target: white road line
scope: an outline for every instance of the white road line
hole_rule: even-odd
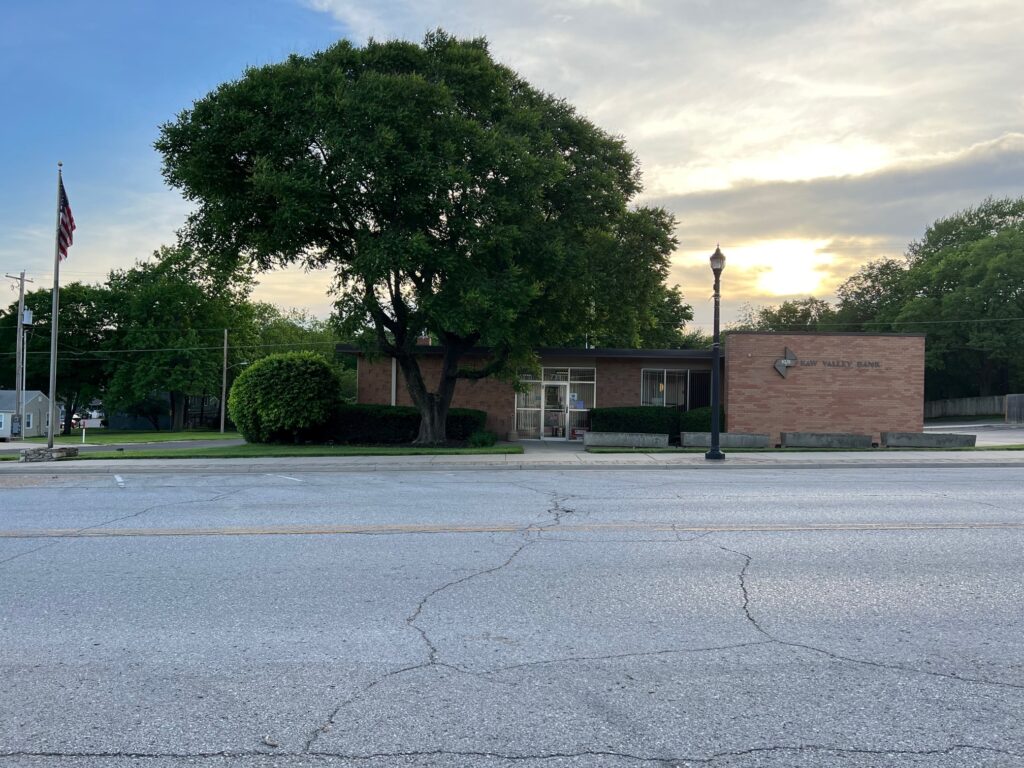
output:
[[[125,482],[123,478],[119,475],[115,475],[114,478],[116,483],[119,488],[125,488]]]
[[[277,477],[289,480],[300,483],[304,482],[301,479],[288,476],[281,475],[275,474],[265,473],[266,476],[271,477]]]

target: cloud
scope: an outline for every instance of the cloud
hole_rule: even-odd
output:
[[[329,316],[333,309],[333,300],[329,295],[333,274],[327,270],[308,272],[297,266],[286,267],[261,274],[258,279],[258,284],[252,295],[253,300],[270,302],[284,308],[303,308],[322,318]]]
[[[729,188],[653,198],[649,201],[675,212],[680,222],[679,233],[684,249],[717,240],[743,242],[756,238],[802,237],[834,239],[871,236],[905,244],[922,233],[925,227],[936,219],[981,201],[987,196],[1014,196],[1024,191],[1024,134],[1012,133],[936,161],[915,163],[855,176],[831,177],[793,182],[739,182]]]
[[[679,282],[689,295],[689,287],[708,282],[707,256],[720,241],[726,256],[735,251],[743,258],[728,261],[728,292],[742,303],[761,304],[814,295],[828,300],[842,281],[869,260],[902,255],[909,243],[921,237],[930,223],[981,202],[986,196],[1011,197],[1024,194],[1024,134],[1010,134],[936,162],[913,164],[864,175],[793,182],[745,182],[728,189],[664,197],[652,201],[676,213],[680,248],[674,257],[671,279]],[[709,311],[695,311],[698,323],[708,323]]]
[[[554,5],[542,0],[482,4],[471,0],[311,0],[308,5],[334,16],[354,38],[416,38],[437,25],[464,36],[486,35],[496,56],[542,88],[567,98],[603,127],[624,135],[643,161],[649,190],[655,195],[725,186],[738,179],[795,179],[863,172],[914,159],[928,159],[1015,130],[1020,124],[1019,74],[1024,68],[1019,36],[1024,24],[1024,6],[1014,0],[972,3],[812,1],[711,3],[704,0],[638,0],[631,2],[572,0]]]
[[[351,39],[420,39],[425,31],[439,26],[461,36],[487,36],[493,54],[537,86],[569,100],[597,124],[626,138],[644,167],[645,202],[663,205],[678,215],[680,244],[671,273],[694,303],[698,323],[710,321],[708,255],[719,240],[729,254],[727,314],[745,303],[777,302],[811,288],[826,298],[845,277],[872,258],[898,255],[936,219],[991,197],[1024,193],[1024,101],[1018,88],[1024,65],[1024,5],[1015,0],[964,1],[809,0],[713,2],[706,0],[584,0],[481,3],[470,0],[306,0],[306,5],[333,16]]]
[[[60,270],[62,284],[75,281],[90,283],[103,282],[111,269],[129,267],[137,260],[147,258],[162,245],[174,244],[176,231],[184,222],[190,206],[176,194],[169,191],[144,191],[135,189],[128,193],[98,190],[90,194],[82,193],[72,200],[77,226],[67,260],[62,263]],[[8,245],[0,249],[0,258],[9,263],[22,264],[40,288],[52,285],[54,234],[52,229],[32,222],[7,234]]]

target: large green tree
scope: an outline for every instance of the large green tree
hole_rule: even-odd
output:
[[[510,374],[532,358],[532,347],[571,338],[583,327],[599,337],[639,337],[656,304],[665,300],[663,276],[673,244],[671,217],[659,210],[628,208],[640,185],[636,160],[620,139],[601,131],[566,103],[534,89],[510,69],[493,61],[484,40],[458,40],[436,31],[420,45],[396,41],[356,47],[345,41],[317,54],[247,71],[239,80],[222,85],[162,128],[156,146],[163,155],[165,179],[196,205],[186,236],[228,264],[253,264],[262,269],[293,263],[334,270],[338,311],[349,333],[361,333],[367,348],[396,359],[423,419],[418,443],[444,441],[446,415],[458,379]],[[416,339],[427,331],[443,348],[440,376],[430,387],[416,355]],[[478,345],[491,349],[491,363],[481,368],[463,367],[464,355]]]
[[[61,286],[58,329],[57,399],[65,404],[65,419],[61,429],[66,434],[70,432],[73,413],[102,395],[106,381],[105,361],[98,351],[112,335],[110,294],[105,287],[74,282]],[[28,388],[48,392],[52,303],[52,291],[48,288],[25,293],[25,307],[33,311],[33,323],[28,329],[26,383]],[[9,307],[4,323],[0,323],[0,348],[11,350],[11,355],[0,356],[0,379],[6,388],[13,388],[15,377],[14,353],[16,340],[17,302]]]
[[[894,320],[893,327],[904,330],[922,330],[927,332],[928,395],[932,398],[978,395],[1004,394],[1024,384],[1024,226],[1011,226],[972,242],[946,246],[911,267],[906,278],[911,293]]]

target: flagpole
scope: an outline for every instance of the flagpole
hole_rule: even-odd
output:
[[[52,294],[51,329],[49,387],[49,422],[47,446],[52,450],[54,443],[54,433],[56,418],[56,379],[59,296],[60,238],[61,222],[61,212],[62,162],[58,162],[57,208],[56,217],[54,269],[54,278]]]

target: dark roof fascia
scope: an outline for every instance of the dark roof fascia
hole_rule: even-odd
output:
[[[573,348],[535,348],[536,354],[541,357],[586,358],[630,358],[711,360],[713,354],[711,350],[675,349],[574,348]],[[433,345],[416,346],[417,353],[424,355],[441,355],[444,347]],[[339,344],[336,348],[337,353],[361,355],[365,354],[363,350],[352,345]],[[467,356],[484,356],[490,353],[490,348],[479,347],[468,351]]]

